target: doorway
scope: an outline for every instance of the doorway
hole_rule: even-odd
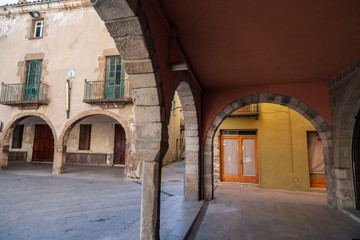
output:
[[[33,148],[33,152],[32,161],[45,162],[53,162],[54,150],[54,140],[51,128],[47,125],[35,125],[34,143]]]
[[[224,130],[221,134],[220,140],[221,162],[220,166],[221,172],[221,181],[231,182],[252,183],[258,183],[258,168],[257,145],[257,139],[256,130],[247,131],[235,130]]]
[[[310,187],[313,188],[326,188],[325,163],[324,165],[323,147],[322,140],[319,135],[316,131],[308,131],[307,133],[308,155],[309,169],[310,183]]]
[[[123,128],[120,124],[116,124],[115,126],[114,145],[114,164],[120,164],[124,165],[125,163],[125,159],[126,139],[125,132]]]
[[[356,115],[356,120],[354,129],[353,138],[352,154],[353,162],[352,160],[353,165],[354,185],[355,191],[355,195],[356,209],[360,210],[360,110],[357,116]]]

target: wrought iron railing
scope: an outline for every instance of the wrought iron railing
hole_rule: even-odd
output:
[[[231,115],[236,115],[234,116],[243,115],[259,115],[259,104],[251,104],[249,105],[248,105],[233,112]]]
[[[132,101],[131,94],[131,89],[128,78],[127,80],[103,81],[89,81],[85,80],[84,95],[84,102],[100,102],[123,101]]]
[[[48,93],[49,85],[42,83],[28,84],[24,83],[18,84],[6,84],[2,83],[2,86],[0,99],[0,103],[9,105],[13,104],[32,103],[41,103],[45,104],[48,103]]]

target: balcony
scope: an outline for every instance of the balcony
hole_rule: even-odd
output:
[[[48,92],[49,86],[43,83],[27,84],[24,83],[20,84],[6,84],[2,83],[2,86],[0,100],[0,104],[19,107],[20,108],[37,108],[42,105],[48,105],[49,102],[48,97]]]
[[[85,80],[84,94],[84,98],[83,102],[90,104],[94,104],[106,108],[117,108],[122,107],[126,104],[131,104],[133,101],[131,97],[131,90],[129,80],[125,80],[103,81],[89,81]]]
[[[252,105],[248,105],[235,111],[230,115],[234,116],[259,116],[259,104],[250,104]]]

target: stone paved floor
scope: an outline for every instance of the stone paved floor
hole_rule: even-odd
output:
[[[0,239],[14,239],[18,240],[31,239],[39,240],[46,239],[139,239],[139,234],[141,186],[141,180],[124,179],[123,168],[119,167],[84,166],[70,165],[66,166],[66,174],[58,175],[51,175],[51,164],[41,164],[9,163],[9,170],[0,171]],[[183,176],[184,168],[183,163],[177,163],[163,168],[162,178],[163,186],[161,197],[161,231],[162,239],[182,239],[203,203],[185,203],[182,198],[183,190]]]
[[[207,203],[201,212],[192,232],[190,234],[188,239],[209,240],[214,239],[234,239],[238,240],[245,239],[264,239],[268,240],[275,239],[322,239],[326,240],[331,239],[360,239],[360,223],[355,221],[338,210],[329,208],[326,202],[326,194],[322,193],[300,192],[268,189],[250,188],[235,186],[219,185],[215,192],[215,199]]]

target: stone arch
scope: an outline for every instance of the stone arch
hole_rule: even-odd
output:
[[[125,131],[127,140],[129,137],[130,139],[130,129],[124,121],[116,114],[112,112],[104,110],[92,110],[88,111],[82,112],[78,114],[73,118],[66,123],[61,132],[59,139],[59,141],[62,145],[66,145],[67,140],[70,133],[74,126],[87,117],[97,115],[103,115],[108,116],[114,119],[122,125]]]
[[[141,217],[140,230],[140,239],[157,239],[161,236],[159,235],[160,221],[160,194],[161,160],[166,153],[168,146],[168,136],[163,104],[162,95],[161,82],[158,68],[158,63],[148,21],[140,0],[119,0],[115,1],[107,0],[90,0],[94,8],[100,17],[105,23],[106,28],[115,42],[120,55],[123,59],[125,68],[129,76],[129,80],[132,88],[132,94],[134,102],[134,117],[133,122],[136,129],[135,137],[136,159],[142,163],[143,167],[142,176],[143,180],[142,189]]]
[[[186,73],[183,72],[178,74],[176,80],[172,94],[175,95],[175,91],[177,91],[181,104],[182,108],[184,123],[185,127],[184,131],[185,137],[185,174],[184,197],[185,201],[198,201],[200,197],[199,192],[199,176],[200,172],[199,165],[199,136],[198,117],[195,100],[190,79]]]
[[[355,208],[355,196],[354,175],[352,161],[352,150],[353,134],[356,120],[355,117],[358,113],[360,109],[360,59],[358,59],[333,78],[330,80],[329,87],[332,118],[332,126],[334,146],[333,152],[334,158],[333,166],[334,186],[336,190],[334,194],[334,201],[333,206],[339,208]]]
[[[37,117],[45,121],[50,128],[52,132],[54,140],[54,143],[55,147],[58,142],[58,140],[55,129],[53,125],[49,119],[43,114],[36,112],[27,112],[25,113],[20,113],[14,116],[10,122],[9,122],[5,128],[1,138],[0,145],[0,165],[2,169],[6,168],[8,163],[8,159],[9,147],[10,136],[17,124],[24,120],[25,119],[31,117]]]
[[[261,93],[259,94],[255,94],[243,97],[229,104],[221,111],[217,115],[212,122],[207,132],[204,149],[204,193],[206,199],[212,199],[213,197],[214,186],[213,181],[213,140],[216,132],[221,123],[234,111],[248,105],[258,103],[270,103],[277,104],[288,107],[299,113],[308,120],[316,129],[323,141],[324,158],[327,184],[328,198],[329,204],[332,204],[332,194],[333,190],[331,173],[332,151],[332,141],[330,127],[323,117],[308,105],[301,101],[295,98],[281,94],[269,93]]]
[[[54,158],[54,164],[53,173],[60,174],[64,172],[64,168],[66,161],[66,157],[67,141],[72,129],[81,121],[88,117],[98,115],[104,115],[112,118],[118,122],[124,129],[127,140],[131,140],[130,133],[130,127],[116,114],[112,112],[104,110],[90,110],[88,111],[82,112],[78,114],[73,118],[66,123],[63,128],[59,137],[59,144],[57,147],[61,153],[60,157],[56,158],[56,164]],[[130,148],[130,142],[126,141],[126,152],[128,152]]]

